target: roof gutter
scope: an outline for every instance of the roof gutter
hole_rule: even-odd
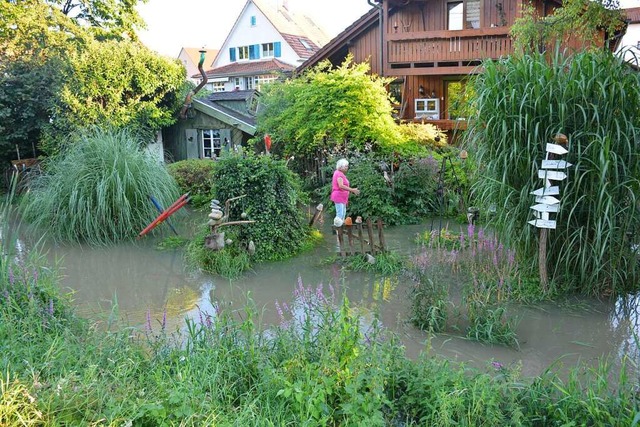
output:
[[[379,19],[380,46],[379,73],[380,76],[384,76],[384,44],[383,21],[383,8],[381,5],[382,0],[367,0],[367,3],[371,6],[378,9]]]
[[[203,64],[205,59],[206,50],[199,50],[200,55],[200,59],[198,65],[198,69],[202,77],[202,81],[197,85],[195,89],[190,91],[186,96],[184,101],[183,106],[180,112],[180,118],[185,119],[187,118],[187,111],[191,103],[193,96],[205,86],[208,82],[208,78],[203,68]]]

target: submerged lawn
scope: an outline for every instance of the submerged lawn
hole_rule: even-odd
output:
[[[638,396],[625,371],[612,382],[606,364],[597,370],[576,369],[563,381],[552,370],[536,378],[521,378],[516,370],[493,363],[483,372],[427,355],[416,361],[408,360],[396,338],[374,324],[365,325],[348,301],[337,305],[330,289],[312,288],[300,283],[291,302],[278,307],[282,320],[280,327],[263,332],[254,311],[202,313],[202,322],[189,323],[184,337],[164,331],[162,320],[149,322],[142,330],[120,326],[111,321],[97,326],[75,316],[70,302],[56,292],[56,274],[30,260],[13,262],[4,257],[0,274],[0,362],[3,374],[0,379],[0,425],[106,425],[110,426],[217,425],[308,425],[436,425],[440,426],[559,425],[585,425],[630,426],[640,418]]]

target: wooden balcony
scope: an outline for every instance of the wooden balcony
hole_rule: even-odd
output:
[[[410,33],[386,34],[387,60],[386,75],[404,75],[419,74],[423,75],[466,74],[471,72],[486,58],[495,59],[513,53],[513,43],[508,34],[510,28],[504,27],[454,31],[427,31]]]

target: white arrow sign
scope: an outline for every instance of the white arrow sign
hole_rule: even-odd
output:
[[[528,221],[528,223],[537,227],[540,228],[555,229],[556,227],[556,221],[554,220],[549,220],[538,219],[534,220]]]
[[[559,186],[553,186],[549,187],[544,187],[537,189],[534,191],[530,192],[530,194],[538,196],[553,195],[559,195]]]
[[[552,180],[556,180],[558,181],[563,180],[567,177],[566,173],[562,172],[547,170],[539,170],[538,173],[539,178],[543,179]]]
[[[535,202],[538,203],[542,203],[551,205],[560,203],[560,200],[552,196],[543,196],[541,197],[535,197]]]
[[[572,166],[572,164],[563,160],[542,160],[542,166],[541,164],[542,169],[565,169],[571,166]]]
[[[558,212],[559,208],[559,204],[553,204],[551,205],[547,204],[542,203],[531,206],[531,207],[534,211],[541,212]]]
[[[563,147],[560,145],[548,143],[546,145],[546,151],[552,153],[562,155],[568,153],[568,150]]]

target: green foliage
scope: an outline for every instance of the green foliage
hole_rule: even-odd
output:
[[[411,301],[411,310],[410,319],[411,323],[422,330],[436,332],[440,332],[444,331],[447,323],[448,315],[448,288],[443,281],[437,280],[435,281],[427,277],[418,274],[415,282],[411,289],[409,297]]]
[[[402,272],[404,263],[403,257],[394,252],[385,252],[375,255],[372,260],[363,255],[349,257],[347,261],[349,268],[355,271],[367,271],[367,272],[380,274],[385,276],[396,275]]]
[[[191,240],[187,246],[186,260],[194,268],[198,268],[204,271],[231,279],[238,278],[251,267],[251,261],[245,245],[241,246],[241,244],[238,230],[231,226],[224,229],[225,235],[225,239],[230,239],[234,242],[230,245],[225,245],[224,249],[215,251],[205,247],[205,239],[210,233],[210,228],[208,225],[201,228],[199,233]]]
[[[561,209],[555,218],[558,225],[550,234],[547,256],[550,278],[564,288],[574,288],[584,293],[598,295],[621,292],[638,284],[638,261],[630,246],[639,240],[640,218],[637,196],[640,192],[640,157],[637,147],[640,131],[640,91],[639,76],[620,59],[605,51],[564,57],[557,54],[550,59],[539,54],[485,63],[485,72],[477,77],[476,85],[478,113],[465,136],[466,143],[476,151],[479,167],[474,189],[479,208],[486,210],[492,203],[498,207],[492,221],[505,243],[518,247],[524,259],[536,260],[538,252],[537,231],[526,223],[531,219],[532,191],[544,184],[537,176],[540,161],[546,157],[545,147],[559,131],[569,137],[568,154],[563,158],[574,165],[567,170],[569,178],[561,182]]]
[[[366,425],[446,426],[569,425],[577,419],[588,425],[632,426],[640,408],[631,374],[636,367],[623,365],[617,378],[611,365],[604,362],[596,369],[572,369],[558,374],[553,366],[537,378],[522,378],[516,369],[494,362],[485,370],[473,369],[427,353],[410,361],[396,338],[382,329],[376,321],[366,321],[346,298],[336,303],[336,296],[319,286],[314,289],[299,283],[289,309],[285,304],[275,304],[282,323],[265,331],[254,309],[199,312],[200,321],[187,320],[186,332],[174,335],[148,317],[147,324],[139,328],[107,322],[101,328],[83,321],[72,314],[72,301],[59,295],[58,277],[45,267],[34,269],[35,257],[17,260],[4,254],[0,266],[0,391],[0,422],[4,425],[58,425]]]
[[[399,126],[399,131],[404,143],[395,148],[395,153],[402,157],[423,156],[427,154],[425,148],[431,150],[447,146],[447,137],[445,133],[432,124],[408,123],[404,123]]]
[[[157,158],[142,150],[140,141],[126,131],[119,131],[95,129],[82,135],[67,150],[47,161],[46,173],[32,180],[32,191],[23,199],[22,210],[25,220],[57,240],[77,242],[84,241],[93,244],[106,244],[134,237],[159,214],[149,200],[151,194],[165,207],[177,199],[178,189],[174,181]]]
[[[195,207],[199,207],[208,206],[213,198],[213,188],[214,184],[213,175],[216,163],[208,159],[191,159],[177,162],[168,165],[167,168],[172,177],[175,179],[182,193],[190,192],[191,204]]]
[[[17,159],[16,146],[18,146],[21,158],[38,156],[34,151],[36,142],[40,140],[44,128],[48,126],[51,112],[57,98],[57,91],[61,88],[64,64],[59,59],[41,60],[35,58],[19,59],[5,63],[0,63],[0,129],[0,159]]]
[[[434,152],[430,156],[413,158],[393,157],[389,159],[366,156],[351,158],[348,178],[352,187],[357,187],[362,193],[357,196],[350,194],[347,214],[354,218],[359,215],[366,219],[382,218],[387,225],[417,223],[426,217],[439,214],[441,210],[440,201],[437,191],[439,182],[439,173],[443,155]],[[443,189],[442,198],[444,215],[453,215],[459,210],[460,200],[467,178],[458,161],[447,163],[443,180]],[[329,200],[332,185],[328,184],[322,188],[321,198],[334,210],[333,204]],[[327,177],[334,172],[327,166]]]
[[[18,380],[11,380],[10,376],[7,374],[6,378],[0,376],[0,400],[2,403],[0,406],[0,425],[9,426],[14,425],[29,426],[36,425],[43,425],[43,415],[35,402],[35,398],[30,393],[28,387],[23,384]]]
[[[514,39],[516,51],[523,52],[528,52],[546,49],[555,42],[562,41],[572,38],[582,43],[587,47],[595,50],[601,48],[606,36],[610,39],[625,26],[624,18],[617,0],[566,0],[548,16],[541,16],[532,4],[524,3],[522,16],[517,18],[511,28],[510,33]]]
[[[80,53],[71,55],[68,59],[71,69],[60,94],[60,100],[54,111],[55,118],[48,129],[43,149],[49,153],[53,153],[68,139],[68,134],[91,125],[108,127],[125,128],[138,135],[146,142],[154,141],[156,131],[175,122],[175,115],[180,101],[178,95],[184,83],[184,69],[179,63],[159,56],[143,46],[130,42],[115,42],[109,41],[100,43],[95,41],[90,43]]]
[[[215,197],[223,203],[227,200],[235,197],[246,196],[231,205],[230,212],[224,212],[229,215],[229,220],[239,220],[243,211],[247,214],[247,220],[252,220],[256,222],[239,226],[238,241],[246,245],[250,240],[255,243],[256,250],[254,260],[259,261],[284,259],[300,252],[306,243],[309,230],[304,214],[301,208],[307,201],[306,195],[302,192],[299,179],[286,166],[285,162],[276,160],[269,156],[226,156],[219,160],[214,171]]]
[[[258,136],[268,132],[285,157],[292,155],[305,156],[315,155],[316,151],[345,144],[351,149],[363,149],[367,143],[374,143],[377,147],[391,150],[400,142],[398,128],[391,115],[392,107],[385,88],[386,80],[369,74],[369,65],[365,63],[355,64],[348,57],[340,67],[333,69],[327,60],[294,79],[278,82],[267,86],[261,99],[261,107],[258,114]]]

